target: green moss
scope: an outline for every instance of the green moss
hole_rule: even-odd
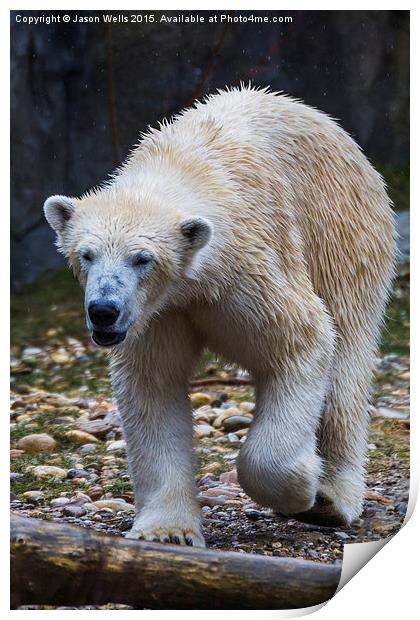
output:
[[[86,337],[86,332],[83,307],[83,294],[80,287],[69,270],[64,268],[44,275],[18,293],[13,293],[11,301],[11,340],[13,345],[24,346],[31,344],[44,346],[49,340],[53,340],[56,336],[48,336],[47,331],[54,329],[59,337],[69,336],[82,339]]]
[[[403,168],[391,165],[388,165],[381,168],[380,171],[385,181],[389,195],[394,204],[394,208],[397,210],[409,209],[410,205],[410,171],[408,167],[403,167]]]

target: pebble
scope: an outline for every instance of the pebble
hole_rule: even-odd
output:
[[[98,439],[93,435],[84,431],[78,430],[71,430],[64,433],[64,436],[70,440],[80,444],[93,443],[98,443]]]
[[[233,433],[238,430],[249,427],[252,421],[250,417],[242,415],[234,415],[225,418],[222,423],[222,426],[225,431]]]
[[[197,424],[199,425],[195,426],[194,433],[197,438],[209,437],[214,431],[214,429],[211,425],[207,424]]]
[[[55,466],[41,465],[29,469],[29,472],[34,476],[38,478],[44,478],[53,477],[63,479],[67,477],[67,471],[61,468]]]
[[[19,458],[23,453],[24,455],[24,450],[15,449],[11,449],[10,452],[10,458],[13,459]]]
[[[80,430],[91,434],[96,437],[103,438],[107,435],[106,434],[112,430],[112,426],[104,421],[104,419],[95,419],[79,424]]]
[[[226,500],[230,499],[230,497],[226,495],[212,496],[212,497],[204,495],[205,494],[200,493],[199,495],[198,493],[198,499],[200,503],[201,506],[208,506],[212,507],[225,504]]]
[[[85,515],[87,512],[86,508],[77,504],[74,504],[70,503],[68,504],[63,506],[62,513],[67,516],[70,516],[78,518]]]
[[[379,407],[377,410],[379,417],[387,418],[392,419],[406,419],[410,416],[408,412],[403,412],[388,408],[383,407]]]
[[[203,405],[207,405],[211,403],[212,399],[211,396],[205,393],[197,392],[190,394],[191,405],[193,409],[196,409],[203,406]]]
[[[26,452],[53,452],[57,444],[54,438],[44,433],[39,434],[31,434],[23,437],[19,440],[17,444],[17,448]]]
[[[226,472],[222,473],[219,478],[222,483],[229,484],[234,484],[238,483],[238,478],[237,471],[238,470],[234,469],[233,470]]]
[[[90,454],[96,451],[98,447],[97,444],[87,443],[88,444],[84,444],[80,447],[79,452],[81,455],[85,455]]]
[[[243,511],[247,518],[251,520],[257,520],[261,518],[262,516],[261,512],[257,510],[248,508],[250,509],[246,509]]]
[[[101,500],[93,502],[94,506],[99,510],[109,509],[113,512],[120,512],[118,511],[127,512],[135,512],[135,506],[124,501],[126,500],[115,498],[113,499]]]
[[[10,480],[17,479],[18,479],[24,476],[23,475],[22,473],[14,472],[10,472]]]
[[[125,440],[121,439],[123,440],[114,441],[109,444],[106,448],[107,452],[112,452],[124,454],[126,450],[126,444]]]
[[[50,506],[54,508],[59,508],[65,505],[70,503],[70,499],[66,497],[57,497],[59,498],[52,499],[50,502]]]
[[[213,425],[216,429],[217,428],[221,427],[225,419],[231,417],[236,416],[240,416],[244,413],[241,410],[236,407],[230,407],[226,409],[221,411],[220,415],[214,420]]]
[[[74,468],[73,468],[69,470],[68,469],[67,476],[69,479],[78,478],[90,478],[90,474],[91,475],[88,471],[82,469]]]
[[[339,531],[335,531],[337,532],[334,532],[335,536],[341,540],[348,540],[350,539],[350,535],[347,534],[347,533]]]
[[[27,491],[23,493],[23,497],[29,501],[34,503],[38,503],[44,500],[44,495],[41,491],[37,490],[33,490],[35,491]]]
[[[253,402],[248,401],[244,401],[239,404],[239,409],[240,409],[245,412],[249,413],[253,413],[255,409],[255,403]]]

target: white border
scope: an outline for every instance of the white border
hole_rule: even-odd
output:
[[[418,610],[416,591],[418,579],[418,561],[415,546],[419,536],[420,512],[418,508],[403,529],[328,603],[317,612],[322,619],[379,617],[383,620],[408,617],[412,617],[414,609]],[[208,4],[185,0],[176,7],[170,2],[127,3],[123,8],[108,1],[87,3],[82,7],[80,2],[71,8],[63,3],[45,1],[41,9],[50,10],[147,10],[153,5],[153,10],[217,10],[226,9],[291,11],[307,10],[410,10],[414,3],[376,2],[352,2],[338,5],[332,2],[313,3],[296,0],[292,3],[265,3],[257,8],[256,2],[232,0],[228,3],[216,0]],[[6,282],[9,264],[9,239],[7,221],[9,198],[9,147],[5,138],[9,133],[9,99],[2,95],[0,119],[3,139],[1,158],[2,216],[5,220],[1,227],[1,234],[5,236],[0,245],[2,274]],[[1,396],[4,428],[2,436],[4,443],[0,456],[2,465],[4,491],[0,495],[6,503],[8,498],[7,473],[9,467],[8,458],[8,385],[9,351],[5,344],[0,366]],[[8,92],[9,78],[9,11],[15,8],[8,6],[1,9],[0,34],[2,93]],[[5,505],[0,513],[4,561],[1,584],[2,588],[1,604],[4,612],[11,613],[8,607],[8,556],[9,552],[8,513]],[[256,611],[217,611],[219,617],[231,618],[258,614],[259,618],[273,617],[280,618],[307,614],[309,610],[300,612],[274,611],[270,612]],[[416,39],[419,34],[418,10],[411,10],[411,62],[420,57]],[[156,618],[195,616],[196,611],[143,611],[143,617],[152,615]],[[410,509],[417,494],[419,475],[418,462],[412,457]],[[417,324],[412,327],[412,375],[416,376],[419,342]],[[418,425],[414,414],[412,421],[411,455],[416,455],[419,447]],[[419,286],[412,277],[414,317],[418,314]],[[419,110],[418,84],[414,82],[411,93],[413,110]],[[411,270],[417,275],[418,257],[416,246],[412,243],[411,254]],[[9,325],[7,304],[1,304],[1,325]],[[418,231],[418,220],[417,209],[412,209],[412,229]],[[33,7],[32,2],[19,2],[19,10],[40,10]],[[418,390],[414,388],[412,411],[418,411]],[[417,206],[418,189],[412,184],[412,204]],[[418,125],[416,118],[412,115],[412,135],[417,137]],[[200,618],[214,617],[214,611],[199,610]],[[411,149],[414,168],[418,162],[416,151]],[[14,610],[13,615],[27,612]],[[44,612],[29,612],[36,615]],[[61,611],[66,615],[72,611]]]

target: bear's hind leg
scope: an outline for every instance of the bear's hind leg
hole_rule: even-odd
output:
[[[336,355],[331,387],[328,395],[320,429],[319,440],[320,451],[324,461],[324,470],[316,503],[310,511],[298,517],[304,521],[326,526],[341,525],[348,525],[359,516],[362,510],[365,487],[365,458],[367,447],[369,420],[368,400],[372,371],[372,363],[374,355],[374,347],[370,345],[372,339],[366,334],[357,342],[347,343],[342,339]]]
[[[315,501],[322,469],[322,461],[317,450],[317,433],[329,383],[330,366],[334,345],[334,337],[329,318],[323,308],[319,305],[319,314],[312,342],[308,341],[304,351],[293,357],[288,350],[277,371],[263,372],[256,376],[256,407],[254,419],[238,458],[238,473],[239,481],[246,492],[257,502],[284,514],[293,514],[310,509]]]

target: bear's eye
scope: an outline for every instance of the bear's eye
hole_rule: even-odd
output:
[[[85,249],[81,251],[81,258],[86,262],[92,262],[93,260],[93,253],[92,251],[88,249]]]
[[[142,267],[151,265],[154,259],[154,256],[149,252],[145,250],[143,250],[139,252],[133,257],[133,265],[137,267]]]

